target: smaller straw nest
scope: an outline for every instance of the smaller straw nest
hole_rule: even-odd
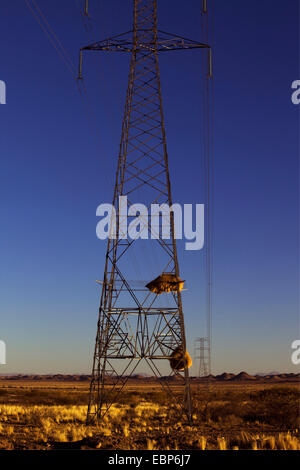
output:
[[[178,371],[182,371],[186,368],[184,367],[190,368],[192,364],[192,360],[187,350],[184,355],[183,346],[178,346],[171,355],[169,359],[170,365],[173,370]]]

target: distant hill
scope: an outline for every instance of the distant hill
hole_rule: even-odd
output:
[[[280,372],[276,371],[271,371],[273,372],[264,373],[260,372],[255,374],[255,376],[259,376],[263,377],[268,376],[280,376],[281,374]]]
[[[216,380],[227,381],[233,378],[234,376],[235,378],[235,374],[231,373],[228,373],[224,372],[223,374],[219,375],[218,375],[214,378],[218,379]]]
[[[73,382],[76,381],[89,381],[91,377],[90,375],[78,374],[79,375],[74,374],[70,375],[64,374],[45,374],[47,375],[31,374],[6,375],[2,374],[4,375],[0,375],[0,380],[25,381],[54,381],[58,382],[69,381]]]
[[[238,374],[233,376],[230,380],[233,381],[247,381],[252,380],[250,381],[257,380],[257,378],[243,371]]]
[[[292,382],[300,380],[300,374],[288,373],[283,373],[260,375],[262,374],[251,375],[244,371],[243,371],[238,374],[229,373],[225,372],[216,376],[212,375],[205,377],[190,377],[192,383],[197,383],[202,381],[225,382],[267,382]],[[47,374],[43,375],[37,374],[0,374],[0,381],[38,381],[61,382],[89,382],[91,378],[91,375],[85,374]],[[139,373],[129,377],[131,382],[145,382],[143,383],[158,381],[176,381],[181,379],[177,376],[165,376],[158,378],[143,373]],[[111,377],[109,378],[112,380],[115,378]]]

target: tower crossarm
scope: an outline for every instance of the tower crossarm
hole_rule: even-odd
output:
[[[140,50],[148,50],[154,52],[155,48],[155,41],[143,42],[138,42],[135,44],[132,40],[133,31],[129,31],[91,44],[81,48],[81,50],[110,51],[132,52],[133,49]],[[158,30],[157,43],[157,51],[159,52],[163,51],[180,50],[199,48],[211,48],[208,44],[193,40],[170,33]],[[139,30],[142,31],[147,32],[147,30]]]
[[[184,50],[199,49],[207,49],[209,54],[209,75],[211,75],[211,48],[209,44],[193,40],[160,30],[157,31],[157,39],[152,38],[150,41],[133,41],[133,35],[134,31],[132,30],[127,32],[90,44],[80,49],[79,73],[78,78],[82,78],[82,59],[83,51],[98,51],[121,52],[147,52],[152,53],[156,51],[159,52]],[[140,30],[141,33],[147,33],[148,29]]]

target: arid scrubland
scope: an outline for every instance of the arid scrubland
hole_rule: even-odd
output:
[[[47,389],[12,386],[0,388],[0,449],[55,449],[66,448],[174,450],[196,449],[201,450],[220,449],[218,450],[262,449],[300,450],[299,427],[299,386],[277,386],[262,388],[237,386],[233,388],[215,386],[209,393],[205,388],[193,390],[194,404],[193,423],[190,427],[175,406],[167,403],[164,395],[158,388],[148,389],[139,386],[136,391],[127,391],[103,418],[98,425],[86,426],[86,410],[87,390],[69,387]]]

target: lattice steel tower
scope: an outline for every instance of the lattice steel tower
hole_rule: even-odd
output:
[[[210,373],[210,345],[209,338],[205,337],[196,338],[194,346],[194,358],[195,366],[197,366],[197,378],[203,378],[208,377]]]
[[[133,31],[118,35],[90,45],[81,49],[79,79],[82,75],[82,55],[84,50],[131,52],[131,59],[128,86],[113,200],[117,218],[115,237],[108,240],[95,348],[87,419],[89,423],[100,418],[107,412],[140,362],[144,361],[170,395],[174,396],[171,380],[162,380],[163,369],[167,367],[171,377],[177,376],[176,385],[182,383],[180,400],[176,394],[176,400],[191,421],[191,403],[188,366],[186,359],[177,367],[169,358],[180,350],[185,358],[186,343],[180,282],[174,282],[170,293],[157,293],[130,281],[130,256],[137,244],[155,244],[157,254],[153,277],[168,273],[174,281],[180,279],[174,230],[174,217],[172,211],[170,219],[170,239],[163,238],[161,232],[161,221],[147,229],[147,240],[124,238],[125,213],[131,203],[139,201],[150,209],[151,204],[172,204],[171,192],[158,60],[158,52],[198,48],[204,48],[207,52],[207,67],[210,68],[210,49],[208,45],[157,30],[157,0],[134,0],[134,14]],[[145,221],[142,217],[140,230]]]

